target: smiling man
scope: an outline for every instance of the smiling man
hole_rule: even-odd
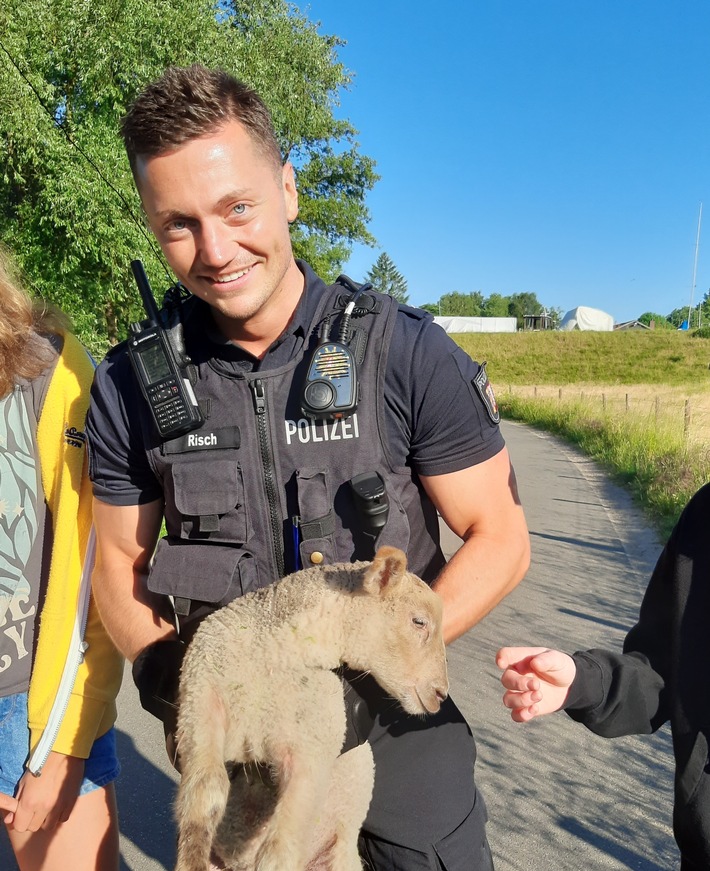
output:
[[[246,344],[257,357],[266,349],[262,342],[283,331],[285,312],[294,312],[303,290],[303,274],[299,271],[291,249],[289,223],[297,218],[298,202],[292,165],[282,165],[278,150],[260,148],[240,121],[228,120],[212,134],[194,139],[175,149],[155,155],[136,154],[132,165],[148,221],[180,281],[210,306],[215,323],[225,338]]]
[[[293,166],[283,163],[268,111],[256,93],[225,73],[196,67],[170,69],[135,100],[121,129],[147,219],[173,271],[192,296],[182,307],[181,320],[191,386],[206,420],[194,433],[161,439],[137,385],[124,342],[110,353],[97,372],[87,427],[99,549],[93,589],[103,619],[118,647],[131,659],[143,704],[173,729],[174,707],[170,705],[183,649],[202,618],[212,610],[299,567],[372,558],[375,544],[390,544],[407,551],[410,569],[430,583],[443,600],[445,640],[453,641],[486,615],[522,578],[529,560],[527,530],[485,369],[472,361],[421,311],[399,305],[392,298],[365,291],[352,312],[344,314],[354,290],[347,280],[328,286],[292,253],[289,230],[299,211]],[[450,698],[437,714],[423,720],[406,715],[362,674],[346,692],[353,715],[348,742],[369,738],[376,760],[375,792],[361,839],[361,853],[372,869],[487,871],[493,866],[485,835],[485,807],[474,783],[475,746],[468,725]],[[304,408],[303,389],[312,356],[333,329],[356,359],[356,408],[347,414]],[[440,547],[438,513],[465,542],[447,566]],[[168,534],[158,542],[163,516]]]

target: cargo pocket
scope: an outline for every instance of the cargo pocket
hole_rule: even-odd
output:
[[[708,741],[703,732],[699,732],[693,739],[689,736],[685,737],[683,741],[693,740],[691,751],[687,755],[688,762],[683,771],[679,773],[677,787],[679,803],[685,805],[690,804],[702,779],[705,768],[710,765],[710,759],[708,751]]]
[[[481,793],[477,789],[475,804],[467,818],[449,835],[434,844],[434,850],[443,871],[452,871],[463,868],[471,868],[477,871],[493,871],[493,861],[485,830],[488,815]]]
[[[296,473],[297,479],[299,514],[299,528],[300,542],[299,549],[301,564],[303,568],[324,563],[330,564],[336,561],[335,538],[335,514],[332,496],[325,471],[312,469],[302,469]]]
[[[175,506],[182,516],[182,534],[189,539],[208,539],[214,542],[242,543],[247,540],[249,532],[241,466],[232,459],[211,459],[198,461],[185,461],[173,463],[172,470]]]
[[[148,580],[148,587],[152,592],[173,597],[208,603],[217,606],[223,605],[259,586],[258,569],[253,555],[238,548],[203,543],[175,542],[163,537],[157,547]]]

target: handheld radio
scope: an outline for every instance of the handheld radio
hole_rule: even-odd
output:
[[[141,261],[133,260],[131,266],[148,317],[147,321],[131,325],[131,333],[127,342],[129,357],[143,394],[146,399],[159,434],[166,439],[173,438],[200,427],[204,420],[185,370],[189,362],[164,326]]]
[[[369,283],[357,287],[345,276],[340,276],[339,280],[356,292],[344,309],[337,342],[330,340],[330,318],[325,319],[321,331],[320,342],[313,353],[301,392],[301,411],[307,417],[319,420],[332,420],[351,416],[356,409],[359,397],[359,387],[355,357],[347,342],[351,316],[357,300],[362,293],[373,286]]]

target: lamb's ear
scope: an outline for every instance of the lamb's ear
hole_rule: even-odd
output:
[[[401,550],[388,546],[379,548],[370,567],[366,571],[363,582],[363,587],[365,591],[375,595],[387,593],[397,585],[406,571],[406,556]]]

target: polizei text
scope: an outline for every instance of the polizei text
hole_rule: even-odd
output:
[[[301,418],[295,421],[285,419],[286,441],[289,446],[297,440],[303,444],[359,438],[359,432],[357,414],[353,414],[352,417],[330,421],[318,421],[305,418]]]

